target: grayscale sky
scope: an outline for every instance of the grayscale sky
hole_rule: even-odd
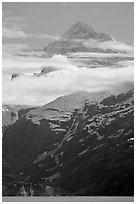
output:
[[[93,27],[97,31],[102,32],[106,32],[110,34],[115,38],[122,41],[128,42],[133,44],[134,25],[134,12],[133,3],[96,3],[91,2],[85,3],[62,3],[64,2],[58,3],[51,2],[49,3],[28,3],[24,2],[18,3],[19,2],[13,3],[5,2],[2,4],[3,22],[3,43],[27,43],[32,48],[37,48],[41,49],[50,41],[55,39],[62,34],[67,31],[69,27],[77,21],[81,21],[88,24]]]

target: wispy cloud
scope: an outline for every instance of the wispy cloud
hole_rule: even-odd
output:
[[[2,48],[3,50],[3,57],[2,64],[3,74],[9,76],[9,78],[11,74],[16,72],[17,73],[23,74],[24,72],[29,74],[32,73],[40,71],[41,67],[46,66],[54,66],[58,69],[62,69],[66,67],[69,67],[70,65],[66,57],[60,56],[55,56],[49,59],[41,57],[38,57],[44,53],[40,51],[37,51],[37,55],[33,54],[33,50],[32,53],[32,54],[27,57],[23,56],[19,56],[19,54],[23,52],[24,54],[28,52],[25,50],[29,49],[29,46],[26,44],[19,44],[7,43],[9,44],[4,44]],[[31,51],[30,52],[31,54]]]
[[[10,16],[12,15],[8,16],[4,15],[4,11],[3,14],[3,16],[2,25],[9,28],[21,28],[19,29],[24,28],[28,25],[26,25],[26,21],[30,20],[29,19],[29,16],[27,16],[25,15],[20,17],[18,16],[14,17],[16,16]]]
[[[24,34],[23,29],[25,29],[27,27],[30,17],[28,15],[18,16],[13,16],[13,14],[9,13],[8,14],[8,10],[6,10],[2,12],[3,16],[2,21],[2,26],[4,30],[4,32],[6,31],[7,33],[11,33],[12,31],[12,33],[16,31],[16,32],[19,31],[22,33],[23,33],[22,37],[23,35],[24,37]],[[14,34],[10,35],[13,36],[13,35]],[[9,38],[9,35],[8,36]]]
[[[134,50],[134,47],[132,45],[126,44],[126,43],[114,40],[112,41],[107,41],[101,42],[97,40],[93,40],[91,39],[86,41],[85,40],[84,44],[86,47],[91,48],[95,48],[99,49],[108,50],[108,49],[111,50],[123,52],[127,52],[131,54],[133,54]]]
[[[2,37],[5,38],[15,39],[24,38],[41,38],[56,40],[60,39],[60,38],[59,36],[55,36],[46,34],[38,33],[27,33],[22,30],[19,30],[14,28],[10,29],[12,28],[3,27],[2,32]]]
[[[5,38],[16,38],[14,39],[19,38],[26,38],[28,36],[24,31],[20,30],[8,29],[10,28],[3,27],[2,32],[2,37]]]

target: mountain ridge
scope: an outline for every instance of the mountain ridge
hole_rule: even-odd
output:
[[[45,48],[44,46],[44,51],[48,54],[62,54],[64,55],[70,52],[83,52],[81,51],[88,52],[90,51],[97,52],[100,50],[104,52],[104,49],[88,48],[88,47],[84,45],[83,41],[85,41],[90,39],[95,40],[101,42],[109,41],[113,41],[113,39],[110,35],[105,33],[97,32],[90,26],[87,24],[81,22],[77,22],[69,28],[69,30],[65,32],[62,36],[62,39],[49,43]],[[111,52],[113,52],[112,49]],[[109,48],[108,50],[110,51]]]
[[[101,41],[107,41],[112,40],[112,38],[109,34],[103,33],[98,33],[90,26],[89,25],[82,22],[77,22],[71,26],[68,31],[65,32],[62,36],[63,38],[70,39],[97,39]]]
[[[16,172],[16,174],[23,174],[23,181],[28,178],[30,183],[31,182],[37,183],[37,179],[40,183],[43,181],[50,186],[64,189],[73,195],[112,196],[128,196],[133,195],[133,152],[134,148],[133,115],[133,91],[129,91],[118,95],[112,95],[98,102],[88,102],[81,108],[74,111],[69,119],[64,121],[48,118],[49,119],[41,118],[40,122],[37,126],[32,120],[35,116],[31,114],[30,120],[27,117],[28,112],[24,115],[5,131],[3,137],[3,160],[9,164]],[[19,182],[17,176],[15,182]]]

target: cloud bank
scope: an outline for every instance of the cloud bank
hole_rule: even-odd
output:
[[[112,41],[106,41],[102,42],[95,40],[91,40],[93,39],[89,40],[88,40],[84,42],[84,45],[89,48],[99,48],[105,50],[110,49],[108,50],[113,50],[122,52],[126,53],[125,52],[129,53],[133,55],[134,49],[132,45],[126,44],[126,43],[114,40]]]
[[[11,82],[7,76],[3,76],[3,103],[16,104],[40,105],[43,105],[55,99],[60,96],[80,91],[85,91],[94,93],[104,91],[111,91],[111,94],[115,88],[116,89],[126,83],[133,83],[133,66],[129,66],[121,68],[116,69],[116,68],[112,69],[106,68],[88,69],[84,67],[82,68],[78,68],[75,66],[69,65],[62,68],[55,72],[50,73],[46,76],[41,77],[37,77],[23,76],[18,78]]]
[[[51,58],[40,57],[40,52],[38,58],[33,55],[27,57],[23,56],[18,56],[18,53],[25,49],[29,49],[28,45],[16,44],[3,44],[3,79],[2,83],[3,85],[2,89],[3,93],[3,104],[14,104],[37,105],[43,105],[55,99],[60,96],[80,91],[85,91],[95,93],[106,91],[113,93],[118,90],[123,88],[128,89],[133,87],[134,77],[133,61],[123,61],[118,62],[118,66],[112,66],[112,68],[106,67],[99,67],[90,69],[85,67],[78,67],[72,64],[66,56],[56,55]],[[35,72],[40,72],[43,67],[49,67],[50,66],[55,67],[56,71],[48,73],[45,78],[45,76],[38,77],[32,76]],[[91,53],[86,55],[91,58],[91,57],[102,58],[109,57],[109,54],[96,53],[94,54]],[[11,74],[16,72],[20,74],[26,74],[19,77],[12,81],[10,80]],[[133,48],[127,47],[123,45],[125,50],[127,50],[129,54],[132,52]],[[118,49],[123,49],[119,44]],[[126,55],[123,54],[125,60]],[[79,56],[82,54],[80,52]],[[110,53],[110,58],[112,55]],[[108,46],[112,47],[111,45]]]

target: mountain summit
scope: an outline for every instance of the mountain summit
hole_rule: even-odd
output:
[[[89,40],[95,40],[101,42],[107,41],[111,41],[113,40],[111,36],[109,34],[105,33],[101,33],[97,32],[90,26],[86,24],[81,22],[77,22],[69,28],[69,30],[62,35],[62,39],[56,40],[58,41],[50,42],[44,49],[44,51],[48,54],[57,54],[66,55],[67,53],[86,52],[103,52],[104,50],[97,47],[96,48],[92,47],[89,47],[85,45],[85,42]],[[111,52],[113,52],[112,50]],[[109,50],[108,51],[109,53]]]
[[[92,34],[92,36],[95,32],[95,30],[90,26],[86,24],[81,22],[78,22],[76,23],[70,27],[70,29],[66,32],[64,33],[62,37],[66,38],[79,39],[83,38],[84,40],[84,36],[86,39],[88,36],[88,34]]]
[[[62,35],[63,38],[70,39],[98,39],[102,41],[107,41],[112,40],[112,38],[109,34],[103,33],[98,33],[90,26],[89,25],[82,22],[78,22],[76,23],[70,27],[70,28],[67,32]]]

